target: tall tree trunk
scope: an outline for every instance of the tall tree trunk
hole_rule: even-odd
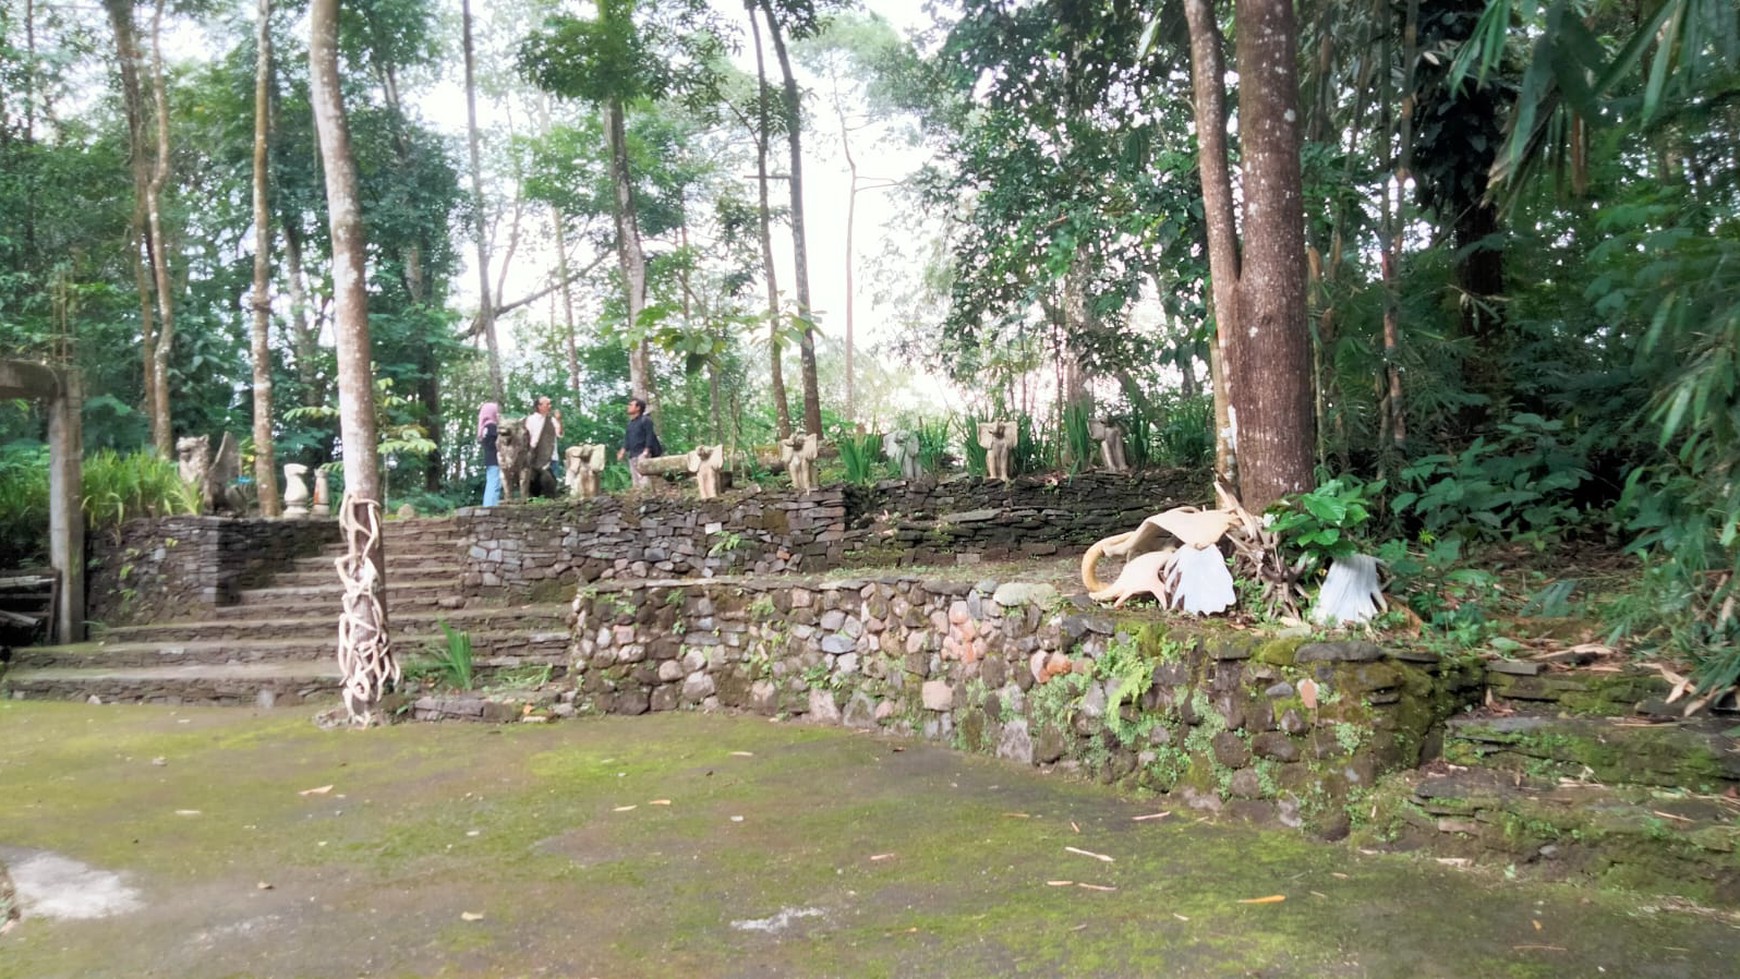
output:
[[[1242,265],[1239,274],[1240,353],[1234,359],[1236,378],[1233,404],[1240,407],[1239,486],[1244,503],[1257,512],[1284,495],[1306,491],[1314,485],[1313,460],[1315,441],[1306,286],[1297,61],[1297,26],[1293,0],[1237,0],[1237,61],[1241,87],[1240,128],[1244,214]]]
[[[161,52],[161,22],[166,0],[157,0],[152,27],[152,96],[156,121],[156,157],[148,187],[146,199],[151,260],[157,304],[158,330],[150,368],[155,399],[152,405],[152,428],[154,444],[162,457],[171,458],[174,451],[168,376],[169,361],[174,338],[173,287],[168,266],[168,250],[161,210],[162,193],[170,172],[169,115]]]
[[[1239,329],[1238,284],[1240,261],[1228,152],[1224,81],[1225,75],[1224,44],[1212,0],[1185,0],[1191,50],[1193,101],[1200,149],[1199,160],[1211,277],[1215,332],[1210,362],[1216,424],[1216,470],[1228,481],[1237,486],[1238,420],[1231,401],[1237,381],[1229,363],[1236,350],[1231,338]]]
[[[821,412],[807,256],[807,242],[802,181],[801,120],[801,99],[786,46],[770,0],[759,0],[769,28],[769,36],[782,72],[785,114],[790,160],[789,173],[794,270],[794,283],[799,321],[799,340],[806,432],[819,435],[822,430]]]
[[[254,474],[261,512],[266,518],[280,515],[272,427],[273,389],[270,347],[270,300],[271,236],[268,197],[268,147],[272,69],[270,39],[271,0],[259,0],[256,40],[255,122],[253,156],[253,212],[255,227],[255,250],[251,301],[252,311],[251,355],[253,364],[253,436],[255,455]]]
[[[157,395],[153,368],[157,341],[154,288],[150,267],[147,199],[149,195],[151,168],[146,145],[146,109],[139,73],[142,57],[135,28],[133,0],[103,0],[116,41],[117,67],[128,134],[128,148],[134,186],[134,207],[129,226],[129,254],[140,306],[143,410],[150,424],[153,448],[164,458],[173,458],[173,433],[157,431]]]
[[[1407,105],[1397,114],[1399,148],[1396,178],[1396,204],[1393,216],[1387,205],[1389,190],[1385,189],[1386,247],[1380,265],[1385,289],[1382,340],[1385,367],[1384,422],[1391,444],[1398,450],[1405,445],[1407,434],[1399,362],[1400,268],[1404,243],[1404,229],[1408,226],[1405,188],[1412,179],[1413,137],[1413,112]],[[1403,29],[1403,92],[1409,93],[1409,102],[1414,98],[1418,37],[1419,0],[1408,0]],[[1386,97],[1386,114],[1391,111]]]
[[[346,594],[338,657],[345,670],[345,703],[353,718],[368,723],[388,682],[397,679],[398,671],[391,652],[385,606],[385,553],[380,528],[381,484],[377,462],[378,434],[374,405],[365,271],[366,249],[355,165],[340,88],[337,45],[339,0],[312,0],[310,19],[310,95],[324,171],[332,252],[335,329],[345,487],[343,507],[349,556],[341,565]]]
[[[479,326],[485,339],[491,397],[498,403],[502,401],[504,391],[500,355],[495,328],[494,306],[489,275],[489,254],[484,213],[485,203],[481,173],[480,137],[477,123],[473,23],[470,0],[462,0],[462,25],[468,144],[474,215],[473,228],[480,286]]]
[[[611,163],[618,258],[627,292],[627,332],[631,339],[629,360],[631,393],[647,402],[650,411],[654,401],[651,385],[650,343],[639,335],[640,319],[645,306],[647,272],[631,178],[626,141],[624,105],[618,100],[611,99],[605,108],[606,136]]]
[[[772,244],[768,162],[771,137],[771,120],[769,114],[770,88],[767,79],[759,23],[754,0],[745,0],[755,47],[758,87],[757,100],[759,123],[756,134],[759,236],[762,252],[768,308],[771,394],[774,404],[777,436],[783,439],[793,434],[783,370],[783,348],[779,297],[776,268]]]

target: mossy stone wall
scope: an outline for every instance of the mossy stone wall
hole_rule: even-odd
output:
[[[1096,607],[1059,599],[1049,585],[950,581],[895,575],[830,581],[749,579],[598,582],[581,589],[574,603],[572,665],[581,710],[629,714],[689,707],[738,709],[933,739],[1029,764],[1078,769],[1095,776],[1170,793],[1182,804],[1337,835],[1347,831],[1346,810],[1385,772],[1414,766],[1432,752],[1443,719],[1479,693],[1478,673],[1445,666],[1431,653],[1391,651],[1368,643],[1265,640],[1242,633],[1194,634],[1138,615],[1116,617]]]
[[[116,534],[93,535],[87,539],[88,618],[111,626],[144,624],[196,617],[202,609],[235,603],[240,590],[267,585],[273,572],[281,570],[296,558],[316,553],[324,546],[341,540],[336,519],[277,520],[207,516],[181,516],[129,522]]]

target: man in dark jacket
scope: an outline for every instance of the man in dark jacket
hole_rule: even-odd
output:
[[[650,485],[650,478],[641,472],[639,462],[644,459],[655,458],[663,453],[651,418],[646,415],[646,403],[638,397],[629,399],[627,409],[629,420],[626,431],[624,447],[618,453],[619,460],[627,460],[631,474],[633,486],[637,489],[643,489]]]

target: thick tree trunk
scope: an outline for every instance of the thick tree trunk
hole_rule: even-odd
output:
[[[386,583],[384,545],[378,530],[382,490],[377,463],[378,432],[374,404],[365,269],[366,249],[355,165],[340,88],[337,44],[339,0],[313,0],[310,18],[310,93],[325,178],[332,253],[335,329],[345,487],[343,502],[347,523],[361,530],[346,530],[353,565],[346,577],[345,617],[351,641],[360,637],[370,652],[360,676],[346,666],[346,703],[353,716],[367,721],[388,679],[398,676],[390,649],[384,599]],[[341,627],[340,661],[347,660],[345,633]]]
[[[1216,469],[1230,484],[1237,485],[1239,421],[1231,405],[1238,379],[1229,362],[1235,352],[1234,336],[1239,329],[1238,286],[1240,266],[1236,220],[1232,196],[1226,125],[1224,44],[1212,0],[1186,0],[1185,7],[1191,45],[1193,102],[1200,148],[1199,162],[1210,263],[1215,332],[1210,363],[1216,423]]]
[[[475,82],[475,65],[471,7],[470,0],[462,0],[462,25],[468,144],[474,215],[473,228],[480,286],[479,327],[483,334],[487,350],[488,372],[492,401],[502,402],[504,392],[500,355],[496,333],[489,273],[489,255],[484,214],[484,200],[481,170],[480,137],[477,122]]]
[[[253,363],[253,437],[255,453],[254,473],[261,514],[271,518],[280,514],[272,428],[273,390],[270,344],[270,300],[271,236],[268,197],[268,144],[270,113],[271,65],[270,26],[271,0],[259,0],[256,46],[255,121],[253,156],[253,211],[255,226],[255,250],[251,301],[252,313],[251,356]]]
[[[1297,24],[1292,0],[1238,0],[1235,7],[1238,26],[1237,57],[1241,88],[1240,127],[1244,207],[1243,250],[1239,279],[1239,354],[1234,358],[1235,384],[1232,404],[1239,409],[1239,484],[1243,504],[1257,513],[1284,495],[1306,491],[1314,486],[1313,457],[1315,441],[1307,309],[1297,67]]]
[[[770,39],[782,72],[790,173],[789,177],[794,268],[794,283],[799,319],[799,342],[806,432],[820,435],[822,430],[820,399],[813,325],[813,311],[808,273],[806,230],[802,180],[801,124],[801,99],[786,46],[770,0],[759,0],[768,24]]]
[[[606,105],[605,116],[607,146],[610,154],[618,257],[626,289],[627,332],[630,337],[629,363],[632,394],[646,401],[650,410],[654,401],[651,387],[650,344],[639,336],[641,314],[645,306],[647,273],[632,185],[626,142],[624,105],[614,98]]]
[[[776,268],[772,243],[768,162],[771,127],[769,112],[769,89],[755,0],[745,0],[755,48],[758,81],[757,100],[759,123],[756,134],[759,236],[763,260],[768,309],[771,395],[774,405],[777,435],[782,439],[793,434],[783,370],[783,350],[780,307]]]

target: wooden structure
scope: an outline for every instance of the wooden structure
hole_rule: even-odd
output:
[[[69,643],[84,639],[85,590],[84,585],[84,523],[81,505],[82,479],[82,378],[76,370],[54,368],[30,361],[0,360],[0,399],[23,399],[42,402],[47,406],[50,453],[49,491],[50,501],[49,535],[51,564],[60,580],[54,602],[53,637],[56,642]]]

